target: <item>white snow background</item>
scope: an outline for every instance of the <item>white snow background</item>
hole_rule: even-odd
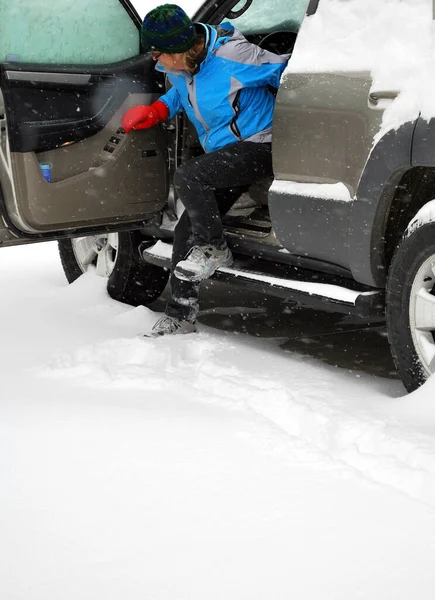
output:
[[[328,366],[301,354],[283,352],[275,341],[222,332],[201,325],[198,335],[152,340],[141,337],[159,316],[144,307],[134,308],[112,301],[105,292],[106,282],[89,273],[68,287],[53,243],[0,250],[2,340],[0,354],[0,600],[249,600],[342,600],[383,598],[433,600],[435,585],[435,377],[413,395],[405,395],[401,383]],[[146,2],[142,14],[160,2]]]
[[[105,292],[106,281],[88,273],[68,287],[53,243],[0,250],[2,333],[0,391],[0,598],[7,600],[145,599],[297,599],[433,598],[435,545],[435,378],[414,394],[406,396],[399,382],[349,372],[294,353],[283,352],[274,341],[233,334],[202,326],[196,335],[144,340],[142,336],[159,315],[143,307],[135,308],[112,301]]]

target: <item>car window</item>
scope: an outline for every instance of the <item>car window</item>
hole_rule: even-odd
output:
[[[224,19],[230,22],[245,35],[249,34],[264,33],[281,30],[286,31],[298,32],[310,0],[253,0],[252,4],[245,13],[234,19]],[[232,10],[235,12],[243,8],[247,0],[241,0]]]
[[[140,40],[139,31],[124,8],[118,0],[55,0],[47,4],[46,0],[0,0],[0,62],[9,61],[19,61],[28,63],[65,64],[80,64],[84,65],[103,64],[120,61],[139,54],[140,50]]]

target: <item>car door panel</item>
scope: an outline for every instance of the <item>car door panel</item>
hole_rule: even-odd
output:
[[[275,232],[285,248],[293,254],[310,257],[349,269],[348,234],[353,201],[357,191],[359,182],[373,145],[374,136],[381,130],[383,111],[381,106],[374,108],[370,105],[369,99],[372,82],[370,72],[337,72],[289,73],[284,79],[278,92],[274,118],[273,160],[275,177],[281,185],[281,192],[276,192],[277,186],[272,186],[269,196],[270,213]],[[292,186],[292,193],[282,194],[282,182],[298,183],[301,191],[297,193],[297,186]],[[325,189],[314,184],[329,185],[330,195],[325,198]],[[326,226],[332,235],[326,237],[323,233]],[[334,196],[334,185],[337,192]]]
[[[372,83],[370,73],[331,73],[291,74],[284,81],[279,89],[274,120],[275,129],[274,136],[275,147],[274,164],[275,172],[280,178],[307,183],[324,183],[329,184],[344,183],[349,190],[351,197],[355,194],[361,174],[373,144],[374,135],[379,131],[382,118],[382,110],[373,111],[367,103]],[[287,152],[279,152],[279,147],[286,146]]]
[[[121,129],[122,114],[135,104],[150,105],[164,90],[162,76],[157,74],[150,54],[140,55],[140,19],[128,0],[97,0],[93,3],[77,0],[72,7],[67,0],[58,0],[47,20],[42,9],[23,0],[12,3],[1,0],[3,22],[8,26],[0,41],[0,203],[3,223],[15,238],[24,241],[57,238],[97,231],[141,226],[167,203],[169,186],[167,138],[165,130],[159,127],[126,134]],[[41,171],[41,163],[50,163],[50,178]],[[9,244],[12,240],[0,230],[0,243]],[[64,10],[68,10],[69,22],[65,25]]]
[[[139,56],[116,64],[97,67],[82,67],[4,63],[1,67],[1,85],[8,118],[9,136],[11,151],[24,152],[33,151],[37,152],[58,147],[63,143],[83,139],[101,130],[112,115],[130,93],[158,93],[154,64],[150,57]]]
[[[167,157],[165,134],[161,128],[136,132],[127,135],[120,130],[122,114],[131,106],[138,104],[150,104],[160,92],[150,57],[142,56],[114,65],[86,69],[5,64],[1,66],[1,80],[9,138],[10,162],[14,185],[3,186],[4,207],[11,222],[18,231],[25,235],[76,228],[141,221],[164,206],[168,191]],[[49,184],[43,177],[39,165],[43,162],[52,163],[52,180]]]

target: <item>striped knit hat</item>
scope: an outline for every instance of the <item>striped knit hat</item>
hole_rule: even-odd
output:
[[[173,4],[165,4],[157,7],[149,12],[145,17],[142,25],[141,34],[142,42],[145,50],[155,50],[166,53],[179,53],[184,52],[192,48],[196,40],[196,34],[194,24],[181,7]]]

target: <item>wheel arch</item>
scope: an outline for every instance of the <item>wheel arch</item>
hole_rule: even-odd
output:
[[[395,198],[405,175],[411,168],[411,154],[416,121],[405,123],[400,129],[388,131],[375,145],[366,164],[358,186],[355,200],[352,207],[349,228],[349,265],[354,278],[359,282],[376,287],[385,287],[387,267],[387,263],[385,237],[392,207],[395,203]]]
[[[423,207],[427,206],[435,197],[435,167],[419,166],[414,166],[404,173],[398,184],[388,213],[384,236],[385,262],[387,269],[390,264],[395,250],[400,240],[407,230],[409,225]]]

